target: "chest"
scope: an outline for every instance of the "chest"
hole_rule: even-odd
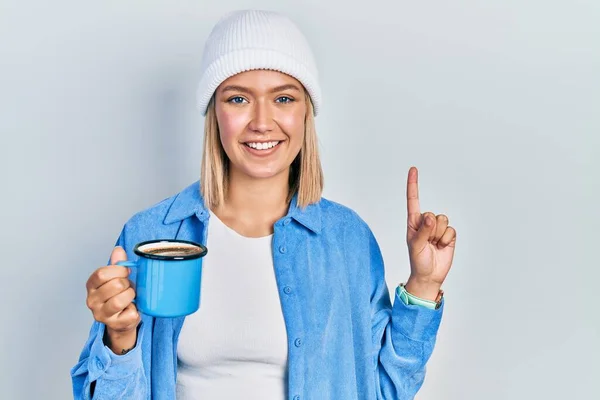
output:
[[[287,359],[287,341],[285,324],[279,296],[272,254],[272,235],[258,238],[246,238],[227,227],[215,218],[208,230],[206,245],[211,248],[203,261],[201,292],[201,305],[199,310],[186,318],[179,337],[178,356],[180,362],[190,368],[205,369],[218,369],[229,364],[229,371],[233,368],[232,361],[243,360],[243,367],[247,368],[248,363],[268,365],[283,372]]]

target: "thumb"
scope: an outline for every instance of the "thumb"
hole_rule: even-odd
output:
[[[413,247],[418,253],[422,250],[428,242],[431,235],[434,228],[435,230],[435,219],[430,213],[426,213],[422,215],[422,216],[418,231],[413,243]]]
[[[110,265],[116,265],[117,262],[122,261],[126,261],[127,259],[127,254],[124,249],[120,246],[116,246],[113,250],[111,254],[110,261]]]

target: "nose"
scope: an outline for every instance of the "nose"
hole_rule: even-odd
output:
[[[260,133],[266,133],[272,130],[274,125],[273,117],[271,108],[269,104],[265,101],[257,101],[253,107],[253,111],[252,119],[249,125],[249,127],[252,131]]]

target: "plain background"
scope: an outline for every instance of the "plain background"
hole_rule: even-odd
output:
[[[447,304],[437,344],[418,400],[457,399],[600,399],[598,280],[600,165],[600,3],[596,1],[378,1],[111,1],[93,2],[71,1],[36,2],[1,0],[0,9],[1,242],[2,246],[0,399],[65,399],[71,396],[70,368],[76,363],[93,318],[85,305],[85,281],[93,270],[105,264],[123,224],[134,213],[180,191],[199,177],[203,119],[193,104],[202,48],[211,27],[224,12],[241,8],[262,8],[284,12],[297,22],[312,44],[320,70],[324,101],[317,123],[326,181],[325,196],[354,208],[369,224],[381,244],[390,288],[407,278],[409,270],[406,242],[406,177],[411,164],[419,167],[421,210],[447,214],[458,233],[456,257],[445,285]]]

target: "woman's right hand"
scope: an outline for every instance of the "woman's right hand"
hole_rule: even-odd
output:
[[[126,261],[127,255],[122,247],[118,246],[113,249],[110,260],[110,265],[99,268],[93,272],[86,283],[87,293],[86,304],[93,314],[95,320],[106,325],[106,331],[110,343],[105,343],[117,354],[123,354],[135,345],[136,335],[136,329],[141,319],[140,315],[132,301],[136,295],[129,279],[129,268],[115,265],[119,261]]]

